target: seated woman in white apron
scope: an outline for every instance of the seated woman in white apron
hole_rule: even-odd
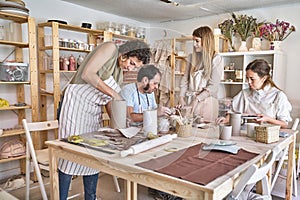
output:
[[[270,73],[270,67],[267,61],[261,59],[257,59],[248,64],[246,68],[246,79],[248,83],[249,88],[244,89],[237,94],[233,99],[232,104],[232,112],[239,112],[248,115],[254,115],[258,117],[258,118],[254,120],[258,123],[267,123],[272,124],[279,125],[283,128],[287,128],[288,122],[292,121],[290,114],[292,107],[287,97],[283,91],[278,88],[271,78]],[[219,124],[220,122],[225,123],[229,122],[229,117],[227,114],[226,118],[219,118],[217,121]]]

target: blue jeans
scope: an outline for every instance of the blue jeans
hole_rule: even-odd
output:
[[[83,176],[84,194],[84,199],[87,200],[95,200],[96,198],[96,190],[97,186],[98,178],[99,173],[92,175]],[[72,176],[64,173],[59,170],[58,169],[59,175],[59,192],[60,200],[66,200],[68,196],[69,187],[71,182]]]

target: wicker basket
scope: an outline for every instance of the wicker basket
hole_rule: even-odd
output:
[[[183,124],[179,124],[177,121],[176,126],[176,132],[178,137],[188,137],[192,135],[192,125],[191,123],[185,124],[181,125]]]
[[[276,142],[279,140],[279,134],[280,126],[275,125],[271,125],[267,124],[269,125],[263,125],[257,126],[255,127],[256,135],[256,140],[257,142],[268,143],[266,144]]]

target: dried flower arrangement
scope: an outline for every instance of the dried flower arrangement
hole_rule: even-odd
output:
[[[277,19],[275,24],[271,23],[264,23],[260,28],[260,37],[262,37],[270,41],[282,41],[286,39],[292,32],[296,31],[295,26],[294,26],[287,22],[283,21],[281,21]]]
[[[217,25],[221,29],[222,34],[229,39],[231,46],[234,49],[232,45],[232,35],[237,34],[241,37],[242,41],[246,41],[246,39],[250,36],[255,35],[259,31],[258,27],[262,25],[264,23],[260,22],[257,22],[257,19],[251,16],[245,15],[237,15],[233,13],[231,14],[232,18],[233,19],[228,19]]]
[[[257,19],[251,16],[243,15],[235,15],[233,12],[232,15],[234,22],[234,29],[240,36],[242,40],[242,41],[246,41],[247,38],[251,36],[255,32],[255,28],[258,26]]]

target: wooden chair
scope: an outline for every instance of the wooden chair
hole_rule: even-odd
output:
[[[277,155],[280,152],[279,147],[275,147],[269,155],[263,164],[259,167],[258,166],[254,164],[249,167],[242,175],[239,181],[232,191],[228,196],[226,199],[228,200],[247,199],[248,195],[258,195],[251,192],[250,191],[253,187],[258,181],[262,181],[262,194],[264,199],[273,199],[271,198],[271,194],[270,185],[268,179],[268,173],[271,169]]]
[[[28,123],[25,118],[22,121],[26,136],[26,200],[29,200],[30,188],[29,189],[30,183],[30,164],[32,160],[34,167],[35,171],[39,184],[43,200],[48,200],[47,196],[40,169],[42,168],[49,171],[49,167],[47,166],[48,156],[48,149],[39,150],[35,150],[33,144],[32,138],[31,136],[31,132],[37,131],[41,131],[53,130],[58,128],[58,120],[40,122],[36,122]]]
[[[49,171],[49,164],[48,149],[36,150],[34,148],[31,136],[31,132],[36,131],[40,131],[53,130],[58,128],[58,120],[40,122],[36,122],[28,123],[25,118],[22,121],[25,130],[26,136],[26,191],[26,200],[30,199],[29,198],[30,188],[29,190],[30,182],[30,162],[32,161],[34,166],[37,177],[42,195],[43,199],[47,199],[47,195],[46,194],[44,184],[41,175],[41,169],[43,169]],[[118,181],[118,177],[114,176],[113,175],[113,179],[115,187],[117,192],[120,192],[120,189]],[[71,186],[70,184],[70,188],[71,190]]]
[[[283,165],[284,161],[288,160],[288,147],[287,147],[277,156],[276,161],[278,161],[277,166],[276,166],[272,181],[271,185],[271,189],[272,191],[274,187],[278,178],[279,174],[280,171]],[[297,187],[297,176],[296,167],[296,163],[294,160],[293,171],[293,194],[294,196],[298,196]],[[293,123],[291,130],[296,130],[298,126],[299,122],[299,118],[296,118]],[[299,150],[298,153],[298,161],[297,168],[299,165]]]

